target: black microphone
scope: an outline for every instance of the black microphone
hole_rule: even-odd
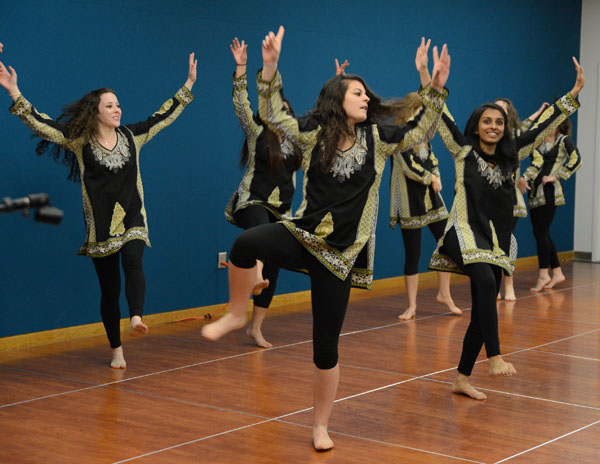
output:
[[[44,193],[38,193],[36,194],[32,194],[25,197],[13,199],[7,197],[3,199],[3,202],[0,206],[0,212],[8,212],[16,210],[39,207],[47,205],[49,202],[49,198],[48,194]]]

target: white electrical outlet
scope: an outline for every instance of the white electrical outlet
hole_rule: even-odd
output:
[[[226,268],[227,258],[227,252],[219,252],[218,255],[218,267],[219,269]]]

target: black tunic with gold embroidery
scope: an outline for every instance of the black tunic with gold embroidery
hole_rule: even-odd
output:
[[[395,152],[391,159],[392,163],[392,172],[390,182],[390,227],[394,228],[397,223],[403,229],[419,229],[433,223],[447,219],[448,211],[440,193],[434,191],[431,185],[432,176],[440,176],[437,159],[434,154],[429,143],[425,143],[404,152]]]
[[[86,230],[86,239],[78,253],[95,258],[102,257],[118,252],[127,241],[140,239],[150,246],[142,182],[139,165],[139,150],[160,131],[169,125],[179,116],[186,105],[194,99],[187,87],[182,87],[173,97],[165,102],[158,111],[145,121],[134,124],[120,126],[117,130],[117,143],[112,150],[105,149],[94,139],[84,144],[82,138],[72,139],[67,132],[65,126],[52,120],[48,115],[39,112],[21,95],[9,110],[22,119],[25,124],[40,137],[69,149],[75,154],[78,163],[81,179],[84,215]]]
[[[356,126],[357,140],[353,147],[344,152],[339,152],[331,168],[326,173],[321,166],[317,136],[321,128],[316,120],[310,117],[294,119],[282,110],[280,91],[282,84],[279,72],[271,82],[262,81],[260,72],[258,78],[259,102],[259,114],[272,130],[298,143],[303,153],[302,168],[304,172],[303,202],[293,219],[281,221],[294,237],[330,271],[340,279],[345,279],[352,271],[352,287],[370,288],[373,277],[374,245],[380,183],[386,160],[395,150],[405,150],[432,137],[446,96],[428,87],[420,91],[425,108],[405,126],[388,126],[362,123]]]
[[[255,120],[248,97],[247,84],[247,77],[245,75],[233,79],[233,101],[235,111],[245,135],[248,151],[248,157],[247,166],[240,184],[230,199],[225,210],[226,219],[235,225],[234,213],[249,206],[256,205],[266,208],[277,218],[291,215],[291,207],[295,188],[297,164],[292,144],[288,140],[284,140],[281,144],[281,154],[282,160],[274,170],[270,169],[269,147],[265,137],[266,133],[264,126]]]
[[[438,128],[444,143],[454,158],[456,173],[454,201],[446,227],[445,232],[455,228],[465,265],[481,262],[497,265],[512,274],[516,260],[517,244],[511,229],[514,206],[516,204],[514,174],[510,176],[504,175],[498,166],[491,166],[468,142],[456,125],[446,107]],[[529,153],[571,114],[575,112],[580,104],[568,93],[546,110],[531,128],[517,137],[516,142],[519,160]],[[445,252],[442,239],[438,244],[430,263],[429,269],[461,273],[461,269]]]
[[[581,156],[578,149],[571,138],[566,135],[561,135],[553,142],[546,142],[540,145],[532,154],[532,163],[526,171],[523,176],[528,181],[531,188],[528,193],[528,202],[530,209],[536,208],[547,204],[557,206],[566,205],[561,180],[568,180],[581,166]],[[556,181],[551,184],[543,184],[542,180],[544,176],[556,177]]]

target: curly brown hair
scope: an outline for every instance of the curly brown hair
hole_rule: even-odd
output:
[[[65,132],[66,137],[70,139],[75,139],[82,138],[84,145],[88,143],[96,132],[98,120],[98,106],[102,95],[108,93],[116,93],[110,88],[101,88],[89,92],[80,99],[65,106],[62,113],[55,121],[62,123],[62,128]],[[36,154],[43,155],[52,144],[53,146],[53,159],[69,167],[69,172],[68,179],[77,182],[81,182],[79,168],[75,154],[66,148],[45,140],[41,140],[36,147]]]
[[[369,88],[364,80],[359,76],[351,74],[333,76],[325,83],[319,94],[315,107],[310,113],[322,127],[316,139],[320,147],[320,164],[324,171],[328,171],[337,155],[338,143],[343,136],[355,137],[354,128],[348,127],[347,116],[343,107],[346,92],[351,81],[358,81],[364,86],[366,93],[369,98],[367,117],[364,124],[382,123],[395,115],[395,108],[389,103],[384,101]]]

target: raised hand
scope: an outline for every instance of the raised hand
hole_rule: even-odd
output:
[[[230,46],[231,51],[236,64],[236,65],[241,66],[245,66],[247,62],[247,44],[245,44],[244,40],[241,41],[241,45],[237,37],[235,37]]]
[[[4,44],[0,43],[0,53],[2,53],[3,49],[3,45]]]
[[[346,60],[340,65],[337,58],[335,58],[336,72],[335,76],[340,75],[344,75],[345,73],[345,68],[349,66],[349,62]]]
[[[285,31],[283,26],[280,26],[276,35],[272,31],[268,33],[262,43],[262,51],[263,61],[264,65],[276,65],[279,59],[283,39]]]
[[[189,64],[188,77],[185,86],[191,91],[194,84],[196,80],[197,74],[197,60],[195,60],[195,54],[193,51],[189,56]]]
[[[448,53],[447,45],[445,43],[442,48],[442,53],[438,56],[438,51],[437,46],[434,46],[433,51],[433,56],[434,62],[432,82],[431,84],[434,89],[441,91],[445,85],[449,76],[450,66],[451,59]]]
[[[570,93],[574,97],[578,96],[579,93],[584,86],[585,82],[584,76],[583,69],[579,64],[576,58],[572,57],[573,62],[575,66],[576,72],[576,81],[574,86]]]
[[[420,46],[418,47],[415,59],[416,68],[419,73],[423,71],[423,70],[428,71],[428,51],[431,43],[431,39],[428,39],[426,43],[424,39],[426,38],[422,37]]]
[[[17,99],[20,94],[17,84],[17,74],[15,70],[9,65],[8,70],[0,60],[0,86],[6,89],[10,96],[15,100]]]

